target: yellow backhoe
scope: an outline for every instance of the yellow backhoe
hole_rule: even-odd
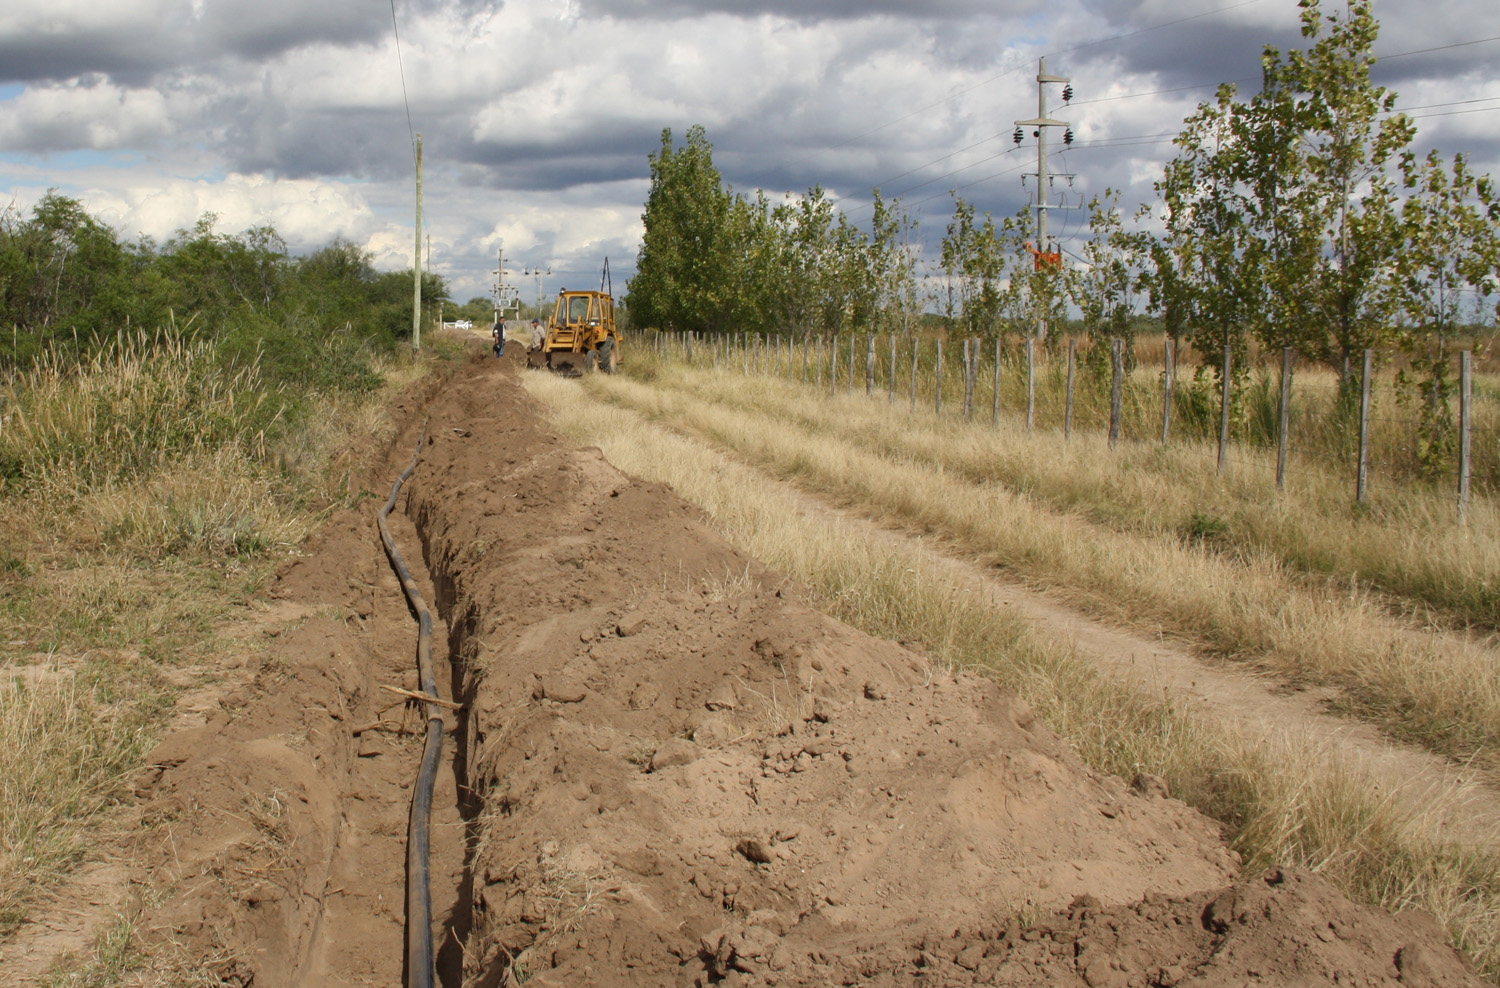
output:
[[[527,355],[528,367],[548,369],[567,376],[577,376],[597,369],[607,373],[614,373],[619,363],[622,336],[617,324],[613,297],[605,288],[609,280],[607,260],[599,291],[560,291],[552,314],[539,341],[534,341]]]

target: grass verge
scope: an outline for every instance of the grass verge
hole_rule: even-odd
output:
[[[1165,698],[1103,675],[1065,643],[1039,640],[1019,621],[979,604],[967,589],[948,582],[917,546],[893,545],[859,525],[803,511],[799,497],[705,442],[655,425],[639,413],[607,404],[589,388],[541,375],[527,375],[525,385],[551,408],[557,427],[578,441],[600,446],[611,463],[640,477],[669,483],[684,497],[704,507],[731,542],[813,587],[836,615],[875,635],[920,640],[938,659],[957,666],[985,668],[1022,695],[1095,768],[1127,776],[1141,770],[1164,776],[1176,795],[1227,825],[1233,846],[1252,864],[1297,863],[1315,869],[1357,899],[1395,909],[1418,905],[1440,918],[1455,945],[1470,952],[1492,976],[1500,971],[1500,858],[1484,847],[1465,847],[1443,840],[1441,800],[1416,807],[1392,795],[1380,796],[1358,767],[1289,739],[1245,738],[1188,713]]]
[[[1072,443],[1064,442],[1060,424],[1044,418],[1030,437],[1024,430],[1024,394],[1005,396],[998,429],[990,424],[990,405],[977,408],[974,422],[966,422],[950,401],[945,415],[934,414],[930,394],[912,411],[903,389],[891,404],[878,386],[873,400],[829,402],[829,388],[798,384],[783,365],[747,376],[739,366],[708,365],[709,354],[695,350],[694,368],[647,352],[631,360],[632,374],[656,363],[676,387],[733,407],[743,407],[858,444],[869,451],[938,467],[980,484],[1003,484],[1058,509],[1077,513],[1117,530],[1177,539],[1205,539],[1217,551],[1268,556],[1295,570],[1362,585],[1402,599],[1396,606],[1423,609],[1453,623],[1500,628],[1500,517],[1492,498],[1476,496],[1466,525],[1457,518],[1455,493],[1404,481],[1382,485],[1372,506],[1355,506],[1349,465],[1293,449],[1287,492],[1274,491],[1275,450],[1251,445],[1233,446],[1229,472],[1218,474],[1213,442],[1182,438],[1165,447],[1158,443],[1160,423],[1130,433],[1152,439],[1126,443],[1105,455],[1098,437],[1107,423],[1079,413]],[[1335,392],[1335,381],[1326,373],[1304,373],[1314,391]],[[1060,380],[1051,365],[1039,383],[1055,390]],[[863,367],[853,396],[841,385],[838,397],[863,398]],[[1332,411],[1301,409],[1301,417],[1333,416]]]
[[[980,472],[951,468],[939,452],[922,457],[899,448],[1001,449],[1009,459],[1058,459],[1084,473],[1110,471],[1111,456],[1100,437],[1080,437],[1060,456],[1049,442],[989,429],[872,413],[863,396],[827,401],[773,379],[749,379],[716,371],[667,370],[652,382],[600,376],[586,383],[598,396],[723,447],[773,474],[839,497],[873,515],[942,534],[1037,585],[1063,593],[1090,611],[1118,623],[1168,632],[1225,656],[1256,661],[1287,681],[1340,687],[1348,707],[1396,734],[1447,754],[1469,757],[1500,744],[1500,656],[1484,642],[1420,627],[1394,616],[1358,581],[1309,581],[1268,552],[1223,552],[1201,539],[1185,539],[1095,525]]]
[[[381,411],[392,393],[426,371],[408,359],[371,357],[369,370],[385,383],[380,389],[293,393],[262,376],[254,364],[228,369],[211,343],[141,336],[76,363],[52,358],[0,378],[0,937],[15,928],[93,846],[107,844],[109,809],[123,796],[125,781],[158,736],[184,679],[179,667],[208,663],[215,645],[215,627],[266,580],[333,507],[350,499],[353,450],[393,429]]]

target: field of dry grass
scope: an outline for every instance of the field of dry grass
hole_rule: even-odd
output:
[[[227,372],[207,343],[138,339],[78,366],[58,359],[0,379],[0,793],[0,935],[9,929],[102,839],[104,812],[122,795],[125,778],[157,738],[186,670],[212,654],[217,624],[267,579],[279,562],[315,529],[329,508],[349,499],[350,448],[390,427],[382,412],[392,393],[424,371],[408,359],[390,359],[375,368],[387,382],[375,393],[314,396],[294,426],[279,418],[278,392],[253,367]]]
[[[1152,518],[1151,510],[1203,511],[1198,505],[1231,505],[1238,492],[1244,525],[1269,534],[1298,529],[1347,554],[1377,555],[1383,545],[1396,560],[1446,545],[1431,557],[1448,579],[1463,585],[1500,561],[1500,543],[1480,527],[1435,519],[1420,540],[1395,524],[1354,513],[1332,501],[1254,499],[1192,453],[1154,447],[1108,451],[1098,435],[1081,434],[1065,445],[1054,437],[906,412],[860,396],[830,398],[784,381],[685,368],[672,371],[671,386],[619,377],[594,384],[601,397],[689,434],[710,440],[769,472],[858,506],[869,514],[940,534],[1041,588],[1051,590],[1114,622],[1167,633],[1219,654],[1259,664],[1287,682],[1339,687],[1348,707],[1398,733],[1443,752],[1470,757],[1500,741],[1500,661],[1488,641],[1411,618],[1354,565],[1333,574],[1307,574],[1267,548],[1191,536]],[[1069,510],[1066,497],[1046,493],[1069,489],[1116,492],[1120,518]],[[1494,511],[1482,502],[1475,517]]]
[[[1226,653],[1255,660],[1289,678],[1338,682],[1353,708],[1442,749],[1482,747],[1500,727],[1493,659],[1485,645],[1427,631],[1389,611],[1368,587],[1312,578],[1263,551],[1227,550],[1130,522],[1088,518],[971,464],[984,461],[1063,461],[1034,467],[1062,480],[1072,468],[1104,486],[1147,467],[1113,468],[1101,442],[1080,436],[1070,449],[1007,431],[891,411],[884,401],[826,395],[785,381],[662,364],[637,357],[628,376],[569,382],[528,374],[527,385],[553,408],[558,425],[576,439],[601,446],[611,461],[637,475],[667,482],[709,512],[731,540],[816,589],[834,613],[878,635],[917,640],[945,662],[985,667],[1021,693],[1092,765],[1127,776],[1143,770],[1167,777],[1175,794],[1227,824],[1237,849],[1253,862],[1292,861],[1315,867],[1357,897],[1389,906],[1420,905],[1439,916],[1454,938],[1492,971],[1500,970],[1500,860],[1485,847],[1456,843],[1444,832],[1441,800],[1416,805],[1378,792],[1358,764],[1317,752],[1296,738],[1248,737],[1191,713],[1168,698],[1104,674],[1066,643],[1039,639],[1021,622],[946,581],[918,544],[899,549],[850,525],[800,511],[797,493],[774,480],[790,481],[877,519],[926,531],[1115,620],[1162,626]],[[1151,469],[1165,479],[1185,469],[1169,463]]]

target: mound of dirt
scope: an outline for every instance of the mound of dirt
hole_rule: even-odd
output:
[[[396,532],[443,622],[457,715],[435,851],[445,985],[869,985],[1480,984],[1427,916],[1393,916],[1350,903],[1311,875],[1283,870],[1243,879],[1216,826],[1143,778],[1133,786],[1090,771],[1015,697],[982,676],[949,674],[908,649],[869,637],[816,611],[799,588],[735,550],[669,489],[635,480],[547,431],[515,377],[519,361],[474,361],[406,402],[404,430],[373,475],[382,488],[405,466],[425,415],[430,440],[403,502],[410,524]],[[393,983],[401,977],[404,814],[418,749],[411,737],[360,729],[379,719],[383,683],[413,687],[413,627],[378,548],[372,503],[336,518],[310,555],[285,573],[276,594],[307,609],[308,619],[276,642],[279,658],[203,727],[166,743],[140,789],[156,819],[173,820],[173,840],[157,848],[156,868],[180,889],[151,921],[192,954],[217,952],[225,981],[247,985]]]

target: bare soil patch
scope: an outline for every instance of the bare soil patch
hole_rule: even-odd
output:
[[[1214,825],[1143,778],[1130,783],[1089,771],[1020,701],[980,675],[953,675],[897,644],[876,640],[818,612],[799,589],[724,543],[696,509],[662,486],[640,482],[550,433],[517,381],[518,359],[471,361],[406,400],[403,432],[373,465],[366,486],[383,491],[408,461],[424,422],[431,441],[394,517],[396,536],[441,620],[434,655],[457,703],[434,825],[434,879],[444,985],[867,985],[1480,984],[1429,918],[1358,907],[1305,872],[1242,875]],[[421,748],[381,685],[415,688],[415,628],[378,545],[374,498],[339,516],[275,585],[275,602],[296,612],[254,674],[160,746],[138,784],[145,835],[137,852],[139,878],[170,891],[141,918],[156,945],[237,986],[401,983],[406,810]]]

